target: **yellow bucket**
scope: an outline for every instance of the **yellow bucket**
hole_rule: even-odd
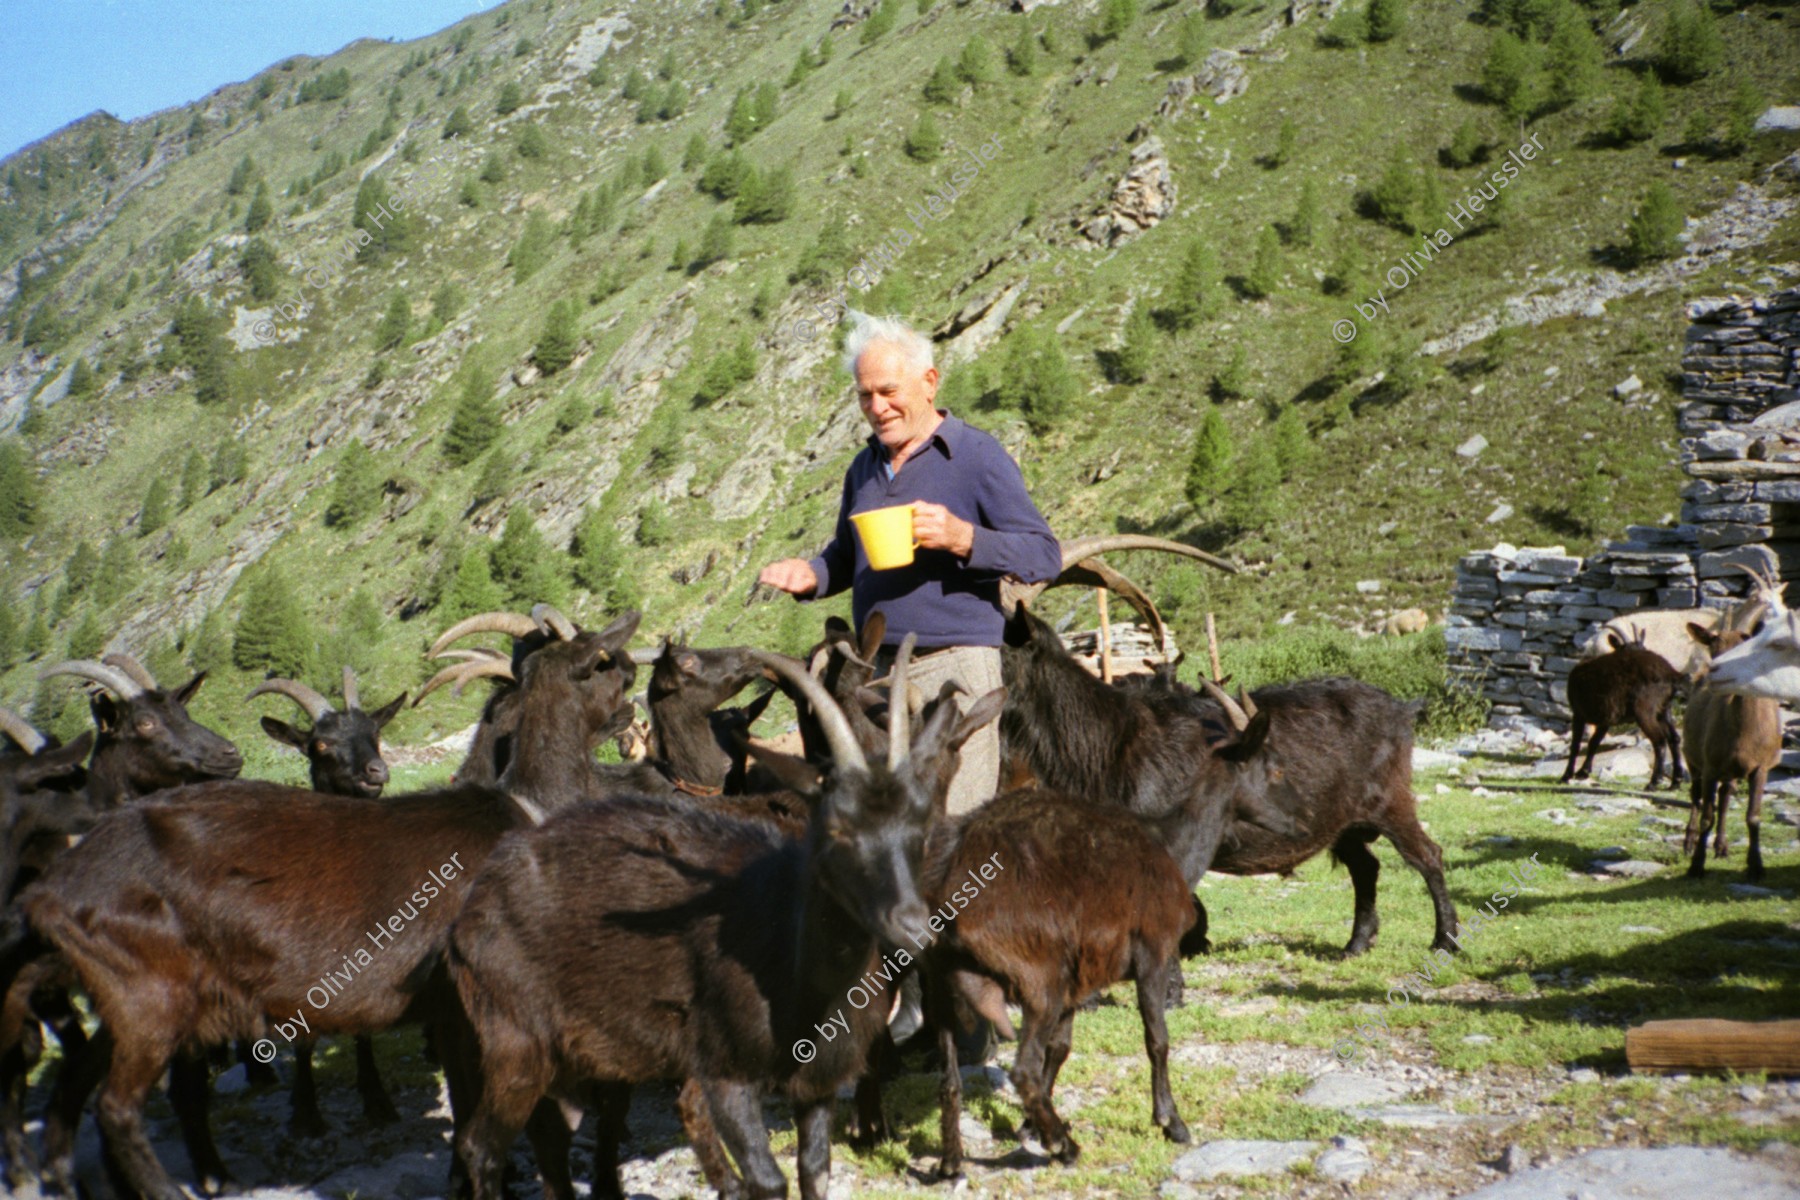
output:
[[[853,514],[850,518],[856,527],[872,569],[883,570],[912,564],[917,543],[913,536],[913,504],[904,504]]]

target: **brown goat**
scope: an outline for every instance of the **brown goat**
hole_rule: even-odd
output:
[[[1168,1037],[1164,1016],[1166,980],[1181,939],[1196,920],[1191,892],[1177,864],[1134,815],[1037,788],[1007,793],[933,831],[923,873],[927,896],[945,930],[927,956],[928,997],[944,1060],[941,1090],[941,1178],[961,1175],[961,1092],[950,993],[1012,1033],[1000,993],[1022,1004],[1023,1020],[1012,1077],[1028,1120],[1047,1151],[1064,1164],[1075,1162],[1080,1150],[1051,1102],[1056,1078],[1070,1051],[1074,1014],[1082,999],[1126,978],[1134,981],[1150,1065],[1154,1120],[1171,1142],[1190,1141],[1170,1090],[1167,1065]]]
[[[1652,773],[1647,787],[1654,790],[1662,780],[1665,749],[1668,756],[1671,787],[1683,779],[1680,733],[1669,710],[1685,678],[1661,656],[1638,643],[1627,643],[1615,630],[1607,632],[1613,648],[1608,654],[1577,664],[1568,674],[1567,695],[1572,714],[1569,759],[1560,781],[1589,777],[1602,739],[1613,726],[1630,721],[1637,724],[1652,744],[1654,757]],[[1588,728],[1593,730],[1580,772],[1574,766]]]
[[[1749,843],[1745,878],[1757,880],[1765,873],[1760,850],[1761,806],[1768,773],[1781,760],[1782,728],[1779,700],[1723,694],[1707,686],[1704,672],[1687,706],[1684,723],[1686,736],[1685,758],[1690,772],[1690,815],[1683,842],[1684,852],[1693,856],[1687,875],[1696,879],[1704,875],[1708,826],[1713,830],[1713,854],[1720,859],[1728,854],[1724,825],[1734,783],[1741,778],[1748,781],[1746,812]],[[1689,624],[1689,635],[1715,657],[1749,639],[1751,632],[1709,630],[1698,624]]]

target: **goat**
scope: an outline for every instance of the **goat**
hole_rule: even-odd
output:
[[[1423,609],[1413,607],[1393,613],[1382,623],[1381,632],[1386,635],[1399,636],[1420,632],[1429,627],[1431,623],[1430,615]]]
[[[1607,635],[1613,650],[1600,657],[1576,664],[1567,678],[1568,703],[1572,713],[1568,762],[1560,782],[1567,783],[1572,778],[1589,778],[1601,741],[1611,728],[1628,720],[1636,723],[1653,745],[1653,770],[1647,787],[1654,790],[1662,780],[1665,748],[1669,758],[1670,786],[1678,785],[1683,779],[1680,732],[1669,714],[1673,700],[1687,679],[1663,657],[1644,646],[1641,634],[1636,642],[1628,642],[1613,631]],[[1574,768],[1586,732],[1591,726],[1593,733],[1580,771]]]
[[[1012,1078],[1026,1116],[1048,1153],[1068,1165],[1080,1151],[1051,1102],[1056,1078],[1069,1053],[1075,1007],[1089,995],[1120,980],[1134,980],[1150,1065],[1154,1121],[1174,1143],[1190,1141],[1169,1087],[1164,991],[1183,936],[1195,920],[1191,886],[1167,852],[1131,813],[1040,790],[1011,791],[933,831],[927,853],[926,890],[946,929],[926,954],[927,995],[944,1062],[940,1093],[942,1154],[939,1177],[961,1176],[961,1087],[949,1000],[952,992],[1010,1036],[1012,1030],[999,992],[1021,1003],[1024,1015]]]
[[[389,780],[389,769],[380,752],[380,734],[406,700],[405,692],[372,713],[363,711],[353,669],[343,667],[343,710],[337,710],[315,690],[290,678],[270,678],[251,691],[248,700],[267,694],[282,695],[298,704],[311,721],[311,728],[303,731],[266,715],[260,719],[263,730],[274,740],[297,749],[307,757],[312,790],[328,795],[378,797]],[[314,1041],[296,1038],[295,1075],[291,1100],[291,1129],[301,1137],[322,1137],[328,1129],[318,1107],[313,1068]],[[400,1116],[381,1081],[370,1035],[360,1034],[355,1038],[356,1080],[366,1119],[377,1125],[398,1122]]]
[[[100,1129],[124,1179],[147,1200],[180,1200],[182,1193],[161,1165],[143,1132],[143,1101],[178,1046],[263,1037],[377,1032],[403,1020],[440,1020],[455,1000],[436,965],[451,921],[474,871],[507,831],[532,823],[585,794],[593,749],[627,722],[633,665],[621,652],[639,617],[629,612],[600,633],[581,632],[552,612],[538,649],[521,659],[512,752],[496,787],[463,785],[387,800],[329,796],[268,783],[218,783],[178,789],[152,805],[133,806],[108,815],[20,897],[32,944],[20,960],[59,951],[75,969],[110,1039],[110,1061],[97,1107]],[[204,1088],[175,1104],[196,1172],[209,1191],[226,1177],[206,1123]],[[466,1107],[471,1081],[445,1058],[452,1097]],[[318,966],[341,959],[341,966],[321,976]]]
[[[90,730],[65,746],[39,732],[16,714],[0,708],[0,807],[0,907],[10,908],[17,890],[31,882],[67,846],[69,837],[90,827],[95,817],[82,790],[86,780],[85,764],[94,736]],[[5,1065],[0,1070],[0,1136],[7,1157],[0,1179],[10,1187],[22,1186],[33,1159],[24,1133],[23,1098],[25,1079],[42,1052],[38,1021],[51,1022],[66,1051],[85,1045],[86,1037],[63,989],[49,987],[50,979],[41,986],[7,996],[0,1012],[0,1037]],[[6,751],[9,741],[19,752]]]
[[[161,688],[151,674],[129,656],[114,653],[99,661],[65,660],[39,671],[39,680],[68,676],[84,679],[106,690],[94,694],[89,702],[98,730],[89,767],[88,795],[102,812],[159,790],[204,780],[236,778],[243,766],[241,755],[228,740],[193,720],[186,707],[207,676],[204,670],[172,693]]]
[[[1710,631],[1749,631],[1766,616],[1785,613],[1782,582],[1768,571],[1742,564],[1734,564],[1752,579],[1749,594],[1726,611],[1706,608],[1659,610],[1621,615],[1604,622],[1580,648],[1583,661],[1595,659],[1611,651],[1616,644],[1639,644],[1661,658],[1691,682],[1707,666],[1708,658],[1704,649],[1689,636],[1688,627],[1696,624]]]
[[[808,1200],[822,1200],[829,1171],[831,1117],[836,1088],[859,1072],[882,1022],[882,1006],[843,1006],[848,993],[909,964],[927,915],[915,881],[932,804],[927,788],[949,746],[955,709],[943,706],[912,743],[904,704],[895,706],[888,758],[870,765],[842,712],[820,683],[774,655],[763,661],[809,697],[834,753],[804,842],[786,839],[769,823],[731,819],[683,801],[632,799],[579,806],[506,843],[481,874],[453,928],[448,961],[481,1055],[482,1099],[457,1140],[478,1200],[496,1200],[505,1150],[527,1124],[550,1197],[573,1196],[566,1170],[568,1127],[531,1116],[547,1094],[569,1103],[600,1100],[594,1193],[618,1198],[617,1141],[630,1084],[657,1079],[686,1079],[696,1086],[755,1197],[786,1196],[787,1183],[770,1153],[757,1094],[776,1087],[795,1105],[801,1193]],[[683,1106],[696,1146],[713,1138]],[[811,767],[796,763],[795,782],[816,780]]]
[[[1765,874],[1760,848],[1761,808],[1768,772],[1781,761],[1783,724],[1778,700],[1725,694],[1711,687],[1704,672],[1687,705],[1684,722],[1685,754],[1690,774],[1690,814],[1683,842],[1684,853],[1692,855],[1688,877],[1704,876],[1708,825],[1713,826],[1713,855],[1722,858],[1727,854],[1725,824],[1733,786],[1737,779],[1747,779],[1746,817],[1748,840],[1746,878],[1755,881]],[[1689,626],[1691,635],[1713,658],[1749,641],[1752,635],[1742,631],[1713,632],[1697,624]]]

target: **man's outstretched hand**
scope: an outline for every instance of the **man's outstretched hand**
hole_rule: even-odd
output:
[[[775,562],[764,568],[759,575],[758,583],[798,596],[810,596],[816,591],[818,583],[816,574],[808,562],[801,559],[787,559]]]

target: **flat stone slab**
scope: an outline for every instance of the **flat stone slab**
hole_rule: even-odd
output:
[[[1734,1200],[1792,1200],[1800,1186],[1800,1178],[1771,1164],[1751,1160],[1719,1148],[1669,1147],[1653,1149],[1608,1149],[1591,1151],[1550,1167],[1524,1171],[1464,1196],[1461,1200],[1566,1200],[1577,1196],[1603,1200],[1659,1200],[1666,1197],[1730,1197]]]
[[[1316,1141],[1225,1140],[1207,1143],[1183,1154],[1176,1161],[1173,1169],[1175,1178],[1184,1182],[1200,1182],[1231,1175],[1267,1175],[1284,1173],[1297,1164],[1310,1161],[1322,1144]]]
[[[1374,1162],[1366,1143],[1355,1137],[1340,1135],[1332,1138],[1332,1147],[1319,1156],[1314,1165],[1315,1173],[1320,1177],[1332,1181],[1353,1183],[1373,1168]]]
[[[1473,1124],[1483,1124],[1496,1127],[1509,1123],[1509,1118],[1478,1114],[1455,1113],[1428,1105],[1394,1104],[1376,1107],[1359,1107],[1345,1110],[1355,1117],[1377,1121],[1390,1127],[1431,1129],[1456,1127]]]
[[[1771,898],[1792,899],[1796,893],[1792,889],[1778,888],[1769,888],[1752,884],[1739,882],[1727,884],[1725,889],[1732,895],[1741,898],[1752,899]]]
[[[1595,873],[1618,877],[1633,878],[1648,878],[1659,874],[1666,869],[1663,864],[1641,860],[1625,860],[1620,861],[1596,862],[1590,866]]]
[[[1316,1078],[1298,1100],[1302,1103],[1314,1107],[1343,1110],[1361,1106],[1381,1105],[1402,1099],[1415,1089],[1370,1075],[1347,1071],[1331,1071]]]

